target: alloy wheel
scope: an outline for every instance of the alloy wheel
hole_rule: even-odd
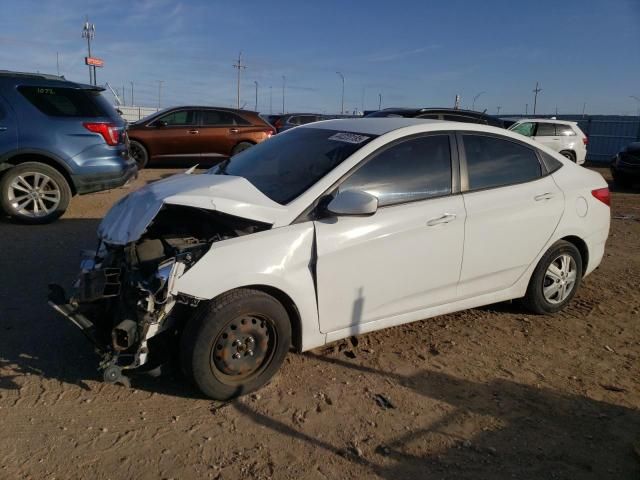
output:
[[[59,186],[52,178],[45,174],[36,172],[25,172],[16,176],[10,184],[8,190],[8,199],[11,206],[15,209],[16,213],[22,216],[32,218],[42,217],[50,214],[56,210],[60,204],[61,198],[61,191]]]
[[[545,273],[543,283],[543,294],[546,300],[552,304],[557,304],[562,302],[568,298],[572,292],[576,284],[577,274],[577,268],[575,260],[571,255],[564,253],[555,258],[550,264]]]

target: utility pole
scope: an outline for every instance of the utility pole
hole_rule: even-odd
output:
[[[379,110],[381,110],[382,99],[382,95],[380,92],[379,94]]]
[[[365,93],[366,87],[362,87],[361,104],[361,112],[364,113],[364,107]]]
[[[487,92],[483,91],[481,92],[480,92],[476,95],[473,97],[472,108],[471,110],[475,110],[475,103],[478,98],[483,94]]]
[[[583,105],[582,114],[583,119],[585,115],[586,106],[586,102],[584,102]]]
[[[345,80],[344,75],[340,72],[339,71],[335,73],[340,76],[342,81],[342,87],[341,106],[341,115],[344,115],[344,90]]]
[[[56,61],[57,75],[60,76],[59,59],[59,52],[56,52]]]
[[[283,75],[282,78],[282,112],[284,115],[285,111],[285,92],[286,76]]]
[[[241,70],[245,69],[248,67],[246,65],[242,65],[241,58],[242,53],[240,50],[238,58],[237,63],[232,65],[233,67],[237,69],[237,108],[239,111],[240,107],[240,84]]]
[[[630,97],[638,102],[638,115],[640,118],[640,97],[634,95],[630,95]]]
[[[258,86],[259,86],[258,82],[254,80],[255,88],[255,111],[258,111]]]
[[[86,20],[82,32],[82,38],[86,38],[87,42],[88,52],[88,57],[91,57],[91,41],[95,36],[95,25],[89,23],[87,15]],[[95,72],[95,67],[90,65],[89,64],[90,84],[92,85],[96,85]]]
[[[536,113],[537,101],[538,92],[539,93],[543,90],[539,88],[539,86],[538,82],[536,82],[536,86],[534,90],[533,89],[534,94],[534,98],[533,115],[537,114]]]
[[[497,106],[497,116],[499,116],[501,108],[501,106]]]
[[[456,94],[455,98],[454,109],[459,109],[460,107],[460,102],[461,98],[460,95]]]
[[[123,105],[126,105],[125,87],[123,84],[122,88],[123,96],[122,95]]]
[[[528,114],[528,104],[529,103],[525,104],[525,116],[529,115]]]
[[[272,86],[269,86],[270,92],[270,105],[269,103],[270,114],[273,114],[273,95]]]
[[[158,83],[158,109],[159,111],[161,107],[162,89],[162,84],[165,82],[161,80],[159,80]]]
[[[131,90],[131,106],[134,106],[134,82],[132,81],[130,82]]]

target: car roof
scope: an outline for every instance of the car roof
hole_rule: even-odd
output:
[[[375,117],[373,118],[359,118],[337,119],[326,120],[305,125],[298,128],[320,128],[330,130],[338,130],[348,132],[376,135],[382,135],[391,131],[412,126],[430,124],[432,123],[441,124],[447,123],[460,128],[460,122],[447,122],[438,120],[397,117]]]
[[[29,85],[37,84],[39,81],[48,82],[59,82],[60,86],[83,89],[88,90],[103,91],[106,89],[101,86],[97,86],[71,81],[62,76],[47,74],[24,72],[20,72],[5,70],[0,70],[0,78],[19,80]]]
[[[533,122],[542,123],[554,123],[568,125],[572,125],[572,126],[577,124],[577,122],[573,121],[560,120],[554,119],[532,118],[524,118],[516,120],[516,123],[528,122],[535,123]]]
[[[372,113],[383,112],[393,114],[415,114],[413,115],[429,113],[443,113],[465,115],[480,117],[490,117],[492,116],[484,112],[472,110],[459,109],[447,107],[428,107],[426,108],[386,108]]]

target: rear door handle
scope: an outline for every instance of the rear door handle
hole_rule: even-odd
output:
[[[554,196],[554,194],[548,192],[546,193],[540,194],[535,196],[534,199],[536,201],[540,201],[552,199]]]
[[[199,130],[195,129],[191,129],[193,130],[188,130],[188,133],[191,134],[199,134]]]
[[[9,128],[7,127],[0,126],[0,131],[5,131]]]
[[[240,131],[236,128],[233,128],[229,129],[230,133],[237,133]]]
[[[427,221],[427,226],[435,226],[437,225],[449,223],[455,220],[456,216],[457,215],[453,214],[446,213],[439,217],[433,218]]]

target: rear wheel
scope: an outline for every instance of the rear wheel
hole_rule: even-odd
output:
[[[216,298],[198,312],[195,317],[188,322],[181,341],[181,359],[183,370],[196,384],[205,395],[217,400],[228,400],[258,389],[270,380],[282,364],[290,345],[291,329],[289,318],[285,308],[274,298],[260,291],[249,289],[238,289]]]
[[[562,151],[561,150],[560,154],[572,161],[575,162],[576,162],[576,157],[574,152],[566,150]]]
[[[138,167],[138,171],[146,167],[148,163],[148,153],[146,148],[140,143],[134,140],[131,140],[129,145],[129,149],[130,155],[134,160]]]
[[[629,188],[632,186],[632,182],[628,179],[624,178],[621,178],[619,173],[617,174],[613,174],[613,179],[616,184],[624,188]]]
[[[555,243],[540,260],[531,278],[526,295],[523,300],[524,306],[535,313],[544,314],[550,314],[562,310],[571,300],[575,294],[582,278],[583,267],[580,252],[574,245],[562,240]]]
[[[0,205],[5,213],[22,223],[29,224],[45,224],[53,221],[61,216],[67,209],[72,193],[69,185],[64,177],[55,169],[48,165],[37,162],[27,162],[18,165],[5,172],[0,179]]]
[[[233,148],[232,152],[232,156],[233,156],[253,146],[253,144],[249,142],[241,142]]]

